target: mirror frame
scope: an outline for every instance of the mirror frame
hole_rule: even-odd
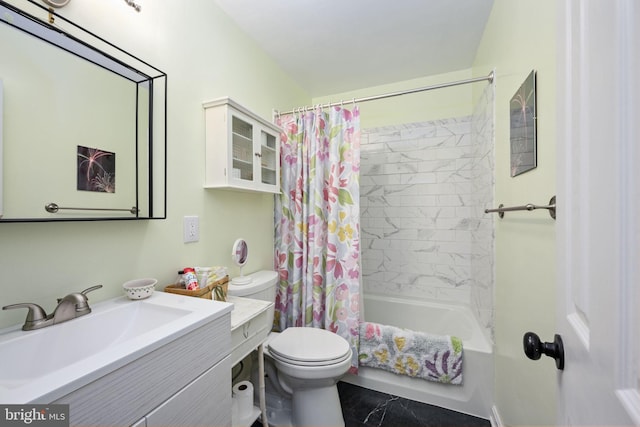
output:
[[[240,267],[242,267],[247,263],[248,259],[248,245],[245,239],[239,238],[234,243],[232,249],[232,259],[234,263]]]
[[[149,162],[145,165],[148,172],[140,171],[142,162],[136,155],[135,178],[135,205],[131,207],[120,206],[104,208],[81,207],[73,208],[59,207],[63,209],[98,211],[122,210],[130,211],[131,216],[90,215],[86,217],[71,215],[57,214],[44,217],[12,218],[3,218],[0,210],[0,222],[43,222],[166,219],[167,211],[167,74],[61,16],[32,0],[28,0],[21,8],[0,0],[0,24],[4,24],[26,33],[133,82],[138,87],[148,88],[148,144]],[[140,122],[136,116],[136,134],[135,141],[136,153],[146,139],[139,141]],[[141,197],[145,198],[143,206],[148,205],[148,215],[140,214]],[[148,182],[147,195],[139,186],[139,181]],[[2,190],[0,186],[0,209],[2,206]],[[43,203],[43,209],[52,201],[47,201]],[[135,104],[139,107],[139,97]]]

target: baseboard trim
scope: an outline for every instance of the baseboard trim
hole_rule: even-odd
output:
[[[504,427],[504,424],[503,424],[497,408],[494,404],[491,409],[490,420],[491,426],[494,427]]]

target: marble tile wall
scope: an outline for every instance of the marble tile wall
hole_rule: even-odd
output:
[[[495,170],[494,105],[495,85],[487,86],[475,107],[472,119],[472,128],[471,132],[472,144],[478,154],[473,167],[473,188],[474,200],[477,210],[474,214],[478,221],[478,226],[472,233],[472,245],[474,253],[471,264],[472,283],[471,288],[471,308],[490,341],[493,342],[495,265],[494,258],[495,221],[497,214],[484,214],[484,209],[494,207]]]
[[[483,325],[491,328],[493,311],[493,219],[483,209],[493,204],[493,106],[487,94],[473,116],[376,128],[363,130],[361,142],[361,239],[364,292],[407,298],[459,303],[470,306]]]

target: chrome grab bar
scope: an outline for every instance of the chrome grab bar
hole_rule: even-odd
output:
[[[548,205],[540,205],[528,204],[520,206],[506,207],[502,204],[499,205],[498,208],[492,209],[485,209],[485,213],[498,213],[500,218],[503,218],[505,212],[514,211],[532,211],[538,209],[547,209],[552,219],[556,220],[556,196],[553,196],[550,200]]]

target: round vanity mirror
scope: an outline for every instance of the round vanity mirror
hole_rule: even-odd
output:
[[[233,246],[232,251],[232,259],[234,263],[240,267],[240,276],[236,277],[231,280],[232,284],[239,285],[245,285],[251,282],[252,279],[243,275],[242,270],[248,259],[248,246],[245,240],[240,238],[236,240]]]
[[[245,265],[247,261],[248,257],[248,245],[244,239],[237,239],[233,245],[232,254],[232,258],[236,265],[241,267]]]

